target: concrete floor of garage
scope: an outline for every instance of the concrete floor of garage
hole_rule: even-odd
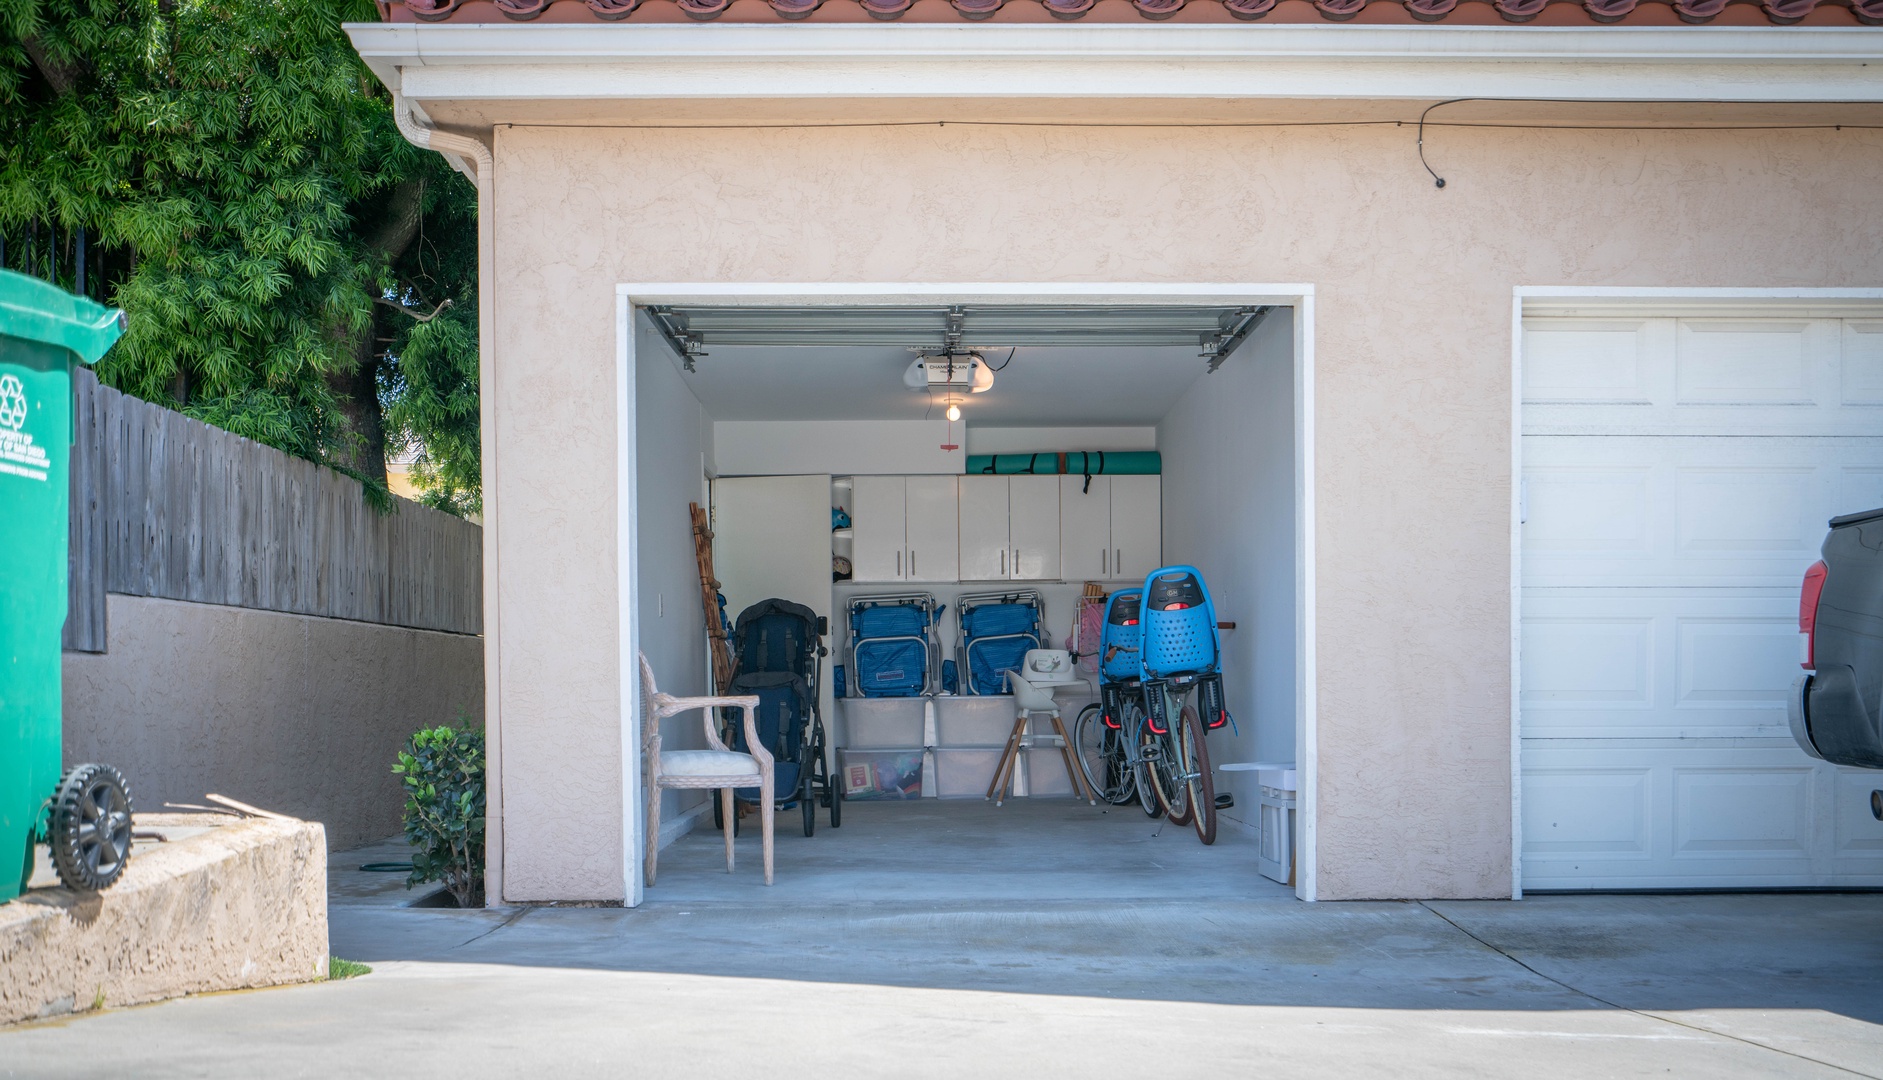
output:
[[[663,852],[660,877],[640,909],[531,907],[469,912],[412,909],[396,875],[359,874],[358,864],[398,853],[397,845],[334,857],[331,916],[333,952],[374,965],[373,974],[341,983],[191,999],[0,1032],[0,1076],[493,1076],[591,1069],[615,1076],[715,1076],[759,1069],[909,1076],[1158,1074],[1167,1076],[1522,1075],[1883,1076],[1883,894],[1545,896],[1515,902],[1305,903],[1255,873],[1252,837],[1232,828],[1206,850],[1189,830],[1063,801],[1013,802],[1000,809],[974,802],[848,805],[844,828],[803,838],[796,815],[780,815],[776,887],[761,885],[754,830],[740,838],[738,872],[727,877],[711,822]]]

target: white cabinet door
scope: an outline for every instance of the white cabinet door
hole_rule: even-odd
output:
[[[1045,581],[1059,580],[1061,574],[1059,496],[1059,476],[1016,475],[1010,478],[1009,511],[1008,515],[1009,577],[1016,580]]]
[[[853,580],[860,582],[896,582],[906,580],[905,478],[901,476],[855,476],[852,494],[852,517],[853,531],[852,560]]]
[[[1060,570],[1066,581],[1111,580],[1111,476],[1091,476],[1088,489],[1085,477],[1078,475],[1058,476],[1058,503],[1061,562]]]
[[[906,569],[903,580],[914,582],[953,582],[959,580],[959,554],[957,477],[953,475],[912,475],[905,477]]]
[[[1009,525],[1010,482],[1008,476],[971,475],[959,478],[959,578],[965,581],[1003,580],[1010,576]]]
[[[1115,580],[1140,580],[1161,564],[1161,478],[1157,476],[1117,475],[1111,477],[1110,525],[1112,554],[1110,577]]]

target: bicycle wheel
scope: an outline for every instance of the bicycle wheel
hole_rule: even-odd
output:
[[[1179,743],[1189,802],[1193,810],[1192,821],[1203,845],[1213,845],[1217,830],[1215,799],[1211,766],[1208,755],[1204,728],[1195,710],[1186,704],[1182,710],[1177,734],[1181,736]]]
[[[1103,723],[1102,710],[1098,704],[1091,704],[1082,708],[1072,728],[1073,754],[1089,790],[1109,803],[1114,802],[1116,784],[1115,773],[1108,752],[1108,730]]]
[[[1190,802],[1188,785],[1183,776],[1179,742],[1174,731],[1161,736],[1146,730],[1142,751],[1147,758],[1148,770],[1159,805],[1168,821],[1179,826],[1190,823],[1193,812]]]
[[[1155,792],[1155,786],[1150,774],[1151,767],[1143,752],[1142,736],[1146,734],[1143,727],[1143,712],[1134,701],[1126,701],[1121,707],[1119,738],[1120,745],[1127,755],[1126,771],[1130,776],[1138,803],[1147,816],[1154,819],[1162,815],[1163,811]]]
[[[1129,743],[1122,728],[1116,729],[1106,728],[1107,767],[1108,774],[1114,777],[1115,794],[1107,801],[1114,805],[1127,805],[1140,797],[1137,788],[1137,771],[1132,763]]]

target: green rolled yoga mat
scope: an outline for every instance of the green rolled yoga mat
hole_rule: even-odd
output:
[[[1156,451],[1088,451],[1065,453],[1063,471],[1068,474],[1085,475],[1161,475],[1161,455]]]
[[[1060,454],[1051,452],[1027,454],[970,455],[967,460],[967,473],[993,475],[1055,474],[1060,473]]]
[[[1083,452],[1051,452],[987,455],[969,455],[966,473],[987,475],[1066,474],[1091,475],[1161,475],[1161,455],[1155,451],[1087,451]]]

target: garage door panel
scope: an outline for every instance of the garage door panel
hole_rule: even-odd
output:
[[[1523,803],[1525,807],[1523,845],[1528,870],[1530,856],[1596,856],[1617,860],[1646,860],[1651,856],[1653,844],[1649,829],[1653,775],[1650,769],[1638,767],[1536,767],[1524,770]]]
[[[1773,589],[1747,595],[1728,590],[1663,588],[1655,589],[1540,589],[1527,591],[1523,610],[1520,682],[1523,736],[1559,738],[1715,738],[1788,737],[1784,691],[1796,674],[1801,648],[1796,630],[1796,601],[1789,591]]]
[[[1829,517],[1883,505],[1883,438],[1745,438],[1526,436],[1523,441],[1523,558],[1525,587],[1697,585],[1795,586],[1817,554]]]
[[[1771,858],[1775,853],[1808,858],[1811,827],[1813,769],[1801,762],[1797,767],[1768,766],[1763,768],[1673,768],[1673,855],[1676,859]]]
[[[1883,507],[1883,465],[1845,465],[1838,469],[1836,479],[1836,506],[1846,508],[1839,513],[1853,512],[1857,510]]]
[[[1883,321],[1866,321],[1850,320],[1845,324],[1840,361],[1840,400],[1844,405],[1883,406]]]
[[[1675,651],[1674,660],[1675,708],[1685,711],[1731,709],[1769,712],[1771,727],[1783,726],[1787,687],[1796,676],[1800,647],[1795,618],[1789,611],[1775,616],[1709,617],[1674,617]],[[1788,598],[1780,602],[1787,608],[1792,606]]]
[[[1876,818],[1870,808],[1871,791],[1883,788],[1883,772],[1843,768],[1837,768],[1834,776],[1832,815],[1835,821],[1835,853],[1842,857],[1877,859],[1883,858],[1883,822]]]
[[[1650,358],[1657,344],[1650,337],[1650,327],[1659,328],[1663,321],[1638,319],[1609,321],[1531,320],[1526,322],[1524,378],[1524,400],[1535,403],[1616,404],[1653,405]]]
[[[1883,505],[1883,319],[1762,318],[1525,320],[1523,385],[1520,704],[1523,881],[1525,889],[1883,884],[1883,825],[1869,813],[1869,794],[1883,775],[1836,769],[1803,754],[1790,740],[1785,705],[1802,653],[1796,626],[1799,580],[1818,553],[1829,517]]]
[[[1525,740],[1522,754],[1522,865],[1525,890],[1597,888],[1883,885],[1883,825],[1868,817],[1868,787],[1855,770],[1836,770],[1775,739],[1751,746],[1720,741],[1667,740],[1656,743],[1613,743],[1590,740]]]
[[[1827,350],[1834,359],[1838,344],[1834,338],[1825,343],[1825,333],[1812,334],[1814,327],[1830,327],[1805,320],[1768,321],[1710,320],[1679,320],[1676,351],[1676,404],[1816,406],[1814,391]]]
[[[1823,500],[1813,497],[1821,484],[1820,467],[1765,465],[1729,467],[1682,466],[1674,469],[1676,556],[1716,557],[1743,554],[1796,558],[1800,551],[1808,550],[1814,535],[1821,541],[1823,519],[1810,512]]]
[[[1883,320],[1791,319],[1599,319],[1539,318],[1525,320],[1523,383],[1525,433],[1533,434],[1776,436],[1871,435],[1883,420]]]

